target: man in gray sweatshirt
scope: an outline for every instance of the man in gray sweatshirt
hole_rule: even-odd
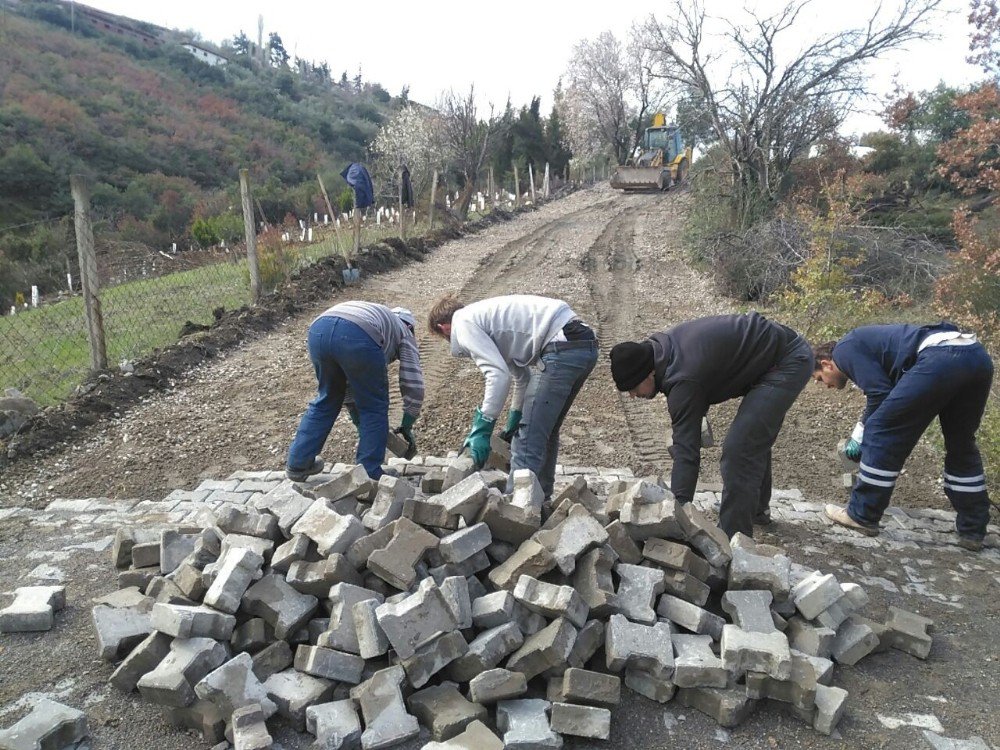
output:
[[[535,473],[547,498],[552,493],[559,443],[559,431],[569,409],[596,363],[599,348],[594,332],[580,320],[566,302],[534,295],[511,295],[486,299],[465,306],[456,296],[446,296],[436,303],[429,316],[429,327],[432,333],[449,340],[452,356],[473,358],[486,380],[484,399],[474,416],[472,427],[464,443],[477,466],[482,467],[489,456],[491,435],[510,392],[511,401],[504,437],[511,440],[511,472],[525,467]]]
[[[619,391],[628,392],[634,397],[652,399],[659,393],[665,394],[672,423],[672,458],[671,489],[679,502],[686,503],[693,499],[700,467],[701,423],[710,405],[742,396],[742,401],[722,447],[721,470],[723,486],[719,525],[730,538],[738,531],[752,537],[754,523],[770,523],[771,450],[789,408],[810,379],[813,367],[811,347],[796,331],[753,312],[741,315],[725,315],[695,319],[654,334],[641,342],[623,342],[614,346],[610,352],[612,375]]]
[[[388,364],[399,359],[399,387],[402,395],[404,412],[398,432],[414,447],[412,428],[420,412],[424,395],[424,383],[419,353],[414,333],[415,319],[410,311],[362,301],[350,301],[333,306],[314,320],[309,329],[308,348],[318,381],[318,396],[308,405],[287,456],[287,476],[298,482],[322,470],[324,462],[317,458],[342,408],[349,387],[354,403],[347,408],[360,433],[356,458],[372,479],[378,480],[383,473],[381,466],[385,454],[389,428],[388,415],[389,401]]]

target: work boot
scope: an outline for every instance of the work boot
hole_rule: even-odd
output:
[[[286,475],[288,479],[294,482],[302,482],[307,481],[308,477],[319,473],[324,469],[324,461],[319,458],[315,458],[311,467],[305,469],[295,470],[286,467]]]
[[[878,536],[880,529],[876,526],[867,526],[858,522],[850,516],[846,508],[833,504],[827,504],[825,507],[825,515],[836,524],[840,525],[853,530],[858,531],[868,536]]]
[[[755,514],[752,520],[753,525],[760,526],[768,526],[772,524],[772,518],[769,510],[767,511]]]
[[[984,545],[983,539],[974,537],[960,535],[958,541],[958,545],[963,548],[970,551],[975,552],[981,551]]]

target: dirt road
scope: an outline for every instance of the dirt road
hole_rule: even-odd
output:
[[[237,470],[279,469],[300,414],[315,388],[305,349],[305,332],[314,314],[348,295],[337,293],[318,308],[192,372],[170,392],[153,397],[114,420],[84,432],[65,449],[18,465],[0,480],[0,576],[3,592],[60,573],[70,588],[70,605],[50,634],[0,636],[0,727],[22,714],[32,694],[44,693],[88,710],[96,748],[130,749],[153,745],[166,750],[207,746],[166,726],[157,709],[107,687],[111,668],[99,660],[89,617],[89,599],[115,587],[106,547],[109,528],[90,525],[87,518],[42,511],[56,498],[161,499],[173,489],[191,489],[203,478],[222,479]],[[348,296],[410,307],[421,321],[442,291],[457,291],[469,299],[518,291],[560,296],[599,331],[603,358],[572,410],[562,433],[563,464],[631,467],[636,473],[669,472],[668,423],[663,400],[636,403],[615,393],[605,357],[612,344],[693,317],[737,309],[685,263],[681,221],[688,197],[685,193],[627,196],[597,187],[437,249],[425,261],[364,280]],[[838,669],[837,683],[851,691],[850,705],[841,729],[849,747],[926,748],[923,731],[928,725],[956,738],[980,735],[996,745],[1000,737],[995,721],[1000,665],[996,645],[1000,630],[995,604],[1000,565],[993,557],[978,559],[947,547],[899,551],[855,548],[816,524],[781,521],[761,535],[763,541],[784,545],[794,559],[864,584],[872,597],[871,616],[881,619],[890,603],[934,617],[938,627],[932,658],[925,663],[895,652],[873,656],[855,668]],[[843,744],[817,735],[780,709],[761,710],[732,733],[675,702],[663,706],[631,697],[614,714],[611,743],[566,742],[568,747],[837,747]],[[844,498],[831,448],[852,426],[863,402],[858,392],[828,393],[811,384],[791,411],[774,453],[775,488],[797,487],[813,504]],[[449,358],[445,343],[419,331],[429,394],[417,430],[421,454],[442,454],[460,443],[482,391],[482,377],[470,361]],[[904,507],[948,507],[936,481],[941,461],[929,444],[920,444],[894,497]],[[348,420],[336,426],[323,456],[350,461],[356,436]],[[720,443],[736,405],[726,403],[710,413]],[[718,448],[703,457],[702,485],[718,482]],[[307,747],[304,738],[286,730],[278,734],[285,748]],[[14,505],[38,510],[7,517],[3,509]]]
[[[603,357],[568,418],[563,433],[561,459],[568,464],[628,466],[639,474],[669,472],[668,425],[664,401],[634,402],[614,391],[606,356],[611,345],[693,317],[735,311],[734,303],[716,294],[709,279],[689,269],[682,240],[687,193],[627,196],[600,186],[546,205],[537,211],[436,249],[426,261],[368,278],[358,286],[332,295],[319,307],[195,370],[176,388],[76,437],[68,450],[17,466],[0,479],[0,497],[11,497],[10,503],[37,507],[54,498],[97,496],[157,499],[173,489],[192,487],[199,478],[224,476],[237,469],[279,468],[302,411],[314,392],[314,378],[305,350],[305,332],[313,316],[339,300],[354,297],[411,308],[422,324],[433,301],[444,291],[457,291],[467,300],[515,292],[560,296],[599,331]],[[774,452],[775,487],[798,487],[813,499],[842,499],[838,469],[830,454],[838,438],[848,433],[864,403],[858,392],[827,393],[811,383],[789,414]],[[482,379],[472,362],[449,357],[445,343],[419,330],[428,397],[417,429],[420,453],[442,454],[460,444],[481,395]],[[940,461],[930,444],[921,443],[898,484],[895,501],[906,507],[949,507],[938,485]],[[354,429],[345,419],[335,427],[323,456],[330,460],[351,460],[355,445]],[[720,444],[737,405],[714,406],[710,414]],[[704,454],[702,482],[718,481],[718,447]],[[399,403],[393,403],[393,419],[398,421]]]

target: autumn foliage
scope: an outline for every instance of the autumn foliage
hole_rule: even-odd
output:
[[[964,205],[955,211],[953,225],[958,248],[948,271],[937,284],[936,303],[941,312],[961,324],[978,331],[995,345],[1000,343],[1000,228],[997,224],[995,210],[990,218],[984,218]],[[988,83],[958,100],[958,104],[969,113],[971,124],[939,147],[938,154],[941,163],[939,170],[959,191],[981,205],[990,205],[1000,187],[1000,90],[996,84]]]

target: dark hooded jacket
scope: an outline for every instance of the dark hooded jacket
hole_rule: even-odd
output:
[[[710,405],[745,395],[766,373],[777,365],[789,344],[798,334],[790,328],[768,320],[757,312],[747,314],[714,316],[688,321],[648,337],[653,346],[655,386],[666,396],[672,422],[673,458],[671,485],[673,493],[681,502],[689,502],[693,497],[700,467],[701,423]]]
[[[374,203],[374,188],[369,174],[366,168],[361,163],[350,163],[340,174],[355,192],[355,204],[358,209],[366,208]]]

